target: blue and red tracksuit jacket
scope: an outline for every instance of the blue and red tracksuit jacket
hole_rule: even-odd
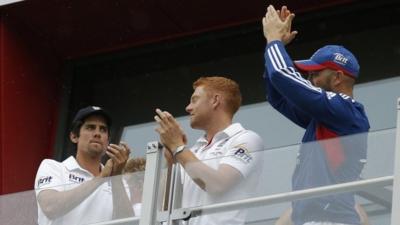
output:
[[[360,174],[366,161],[367,143],[367,133],[370,127],[366,114],[362,105],[345,94],[329,92],[314,86],[297,71],[292,60],[287,53],[281,41],[273,41],[266,46],[265,57],[266,74],[264,76],[266,84],[268,100],[273,107],[286,117],[302,128],[306,129],[299,152],[296,167],[292,179],[292,190],[299,190],[353,181],[360,179]],[[292,219],[295,225],[301,225],[306,222],[315,221],[324,221],[349,224],[360,224],[359,217],[354,208],[355,204],[353,192],[300,200],[292,202]]]

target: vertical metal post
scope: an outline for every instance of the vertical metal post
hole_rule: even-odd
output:
[[[157,221],[165,225],[177,225],[181,224],[180,221],[172,218],[172,213],[174,209],[181,208],[181,202],[183,190],[181,180],[181,175],[180,177],[181,172],[179,164],[173,164],[169,169],[169,174],[167,180],[167,185],[165,189],[165,195],[163,201],[164,205],[162,213],[158,210]]]
[[[175,164],[173,168],[173,173],[174,175],[172,180],[171,183],[173,183],[172,190],[172,192],[170,196],[171,202],[169,209],[168,225],[179,225],[181,221],[177,220],[172,220],[171,214],[172,210],[176,209],[181,208],[182,198],[183,189],[181,179],[181,172],[179,164]]]
[[[158,197],[159,184],[160,176],[160,165],[162,153],[162,145],[158,142],[149,142],[147,146],[146,159],[146,165],[144,183],[143,189],[142,208],[140,221],[139,225],[154,225],[156,216],[157,209],[157,205],[156,205]]]
[[[174,188],[175,184],[176,169],[177,165],[175,164],[171,166],[169,181],[168,194],[168,204],[167,211],[168,215],[167,218],[166,225],[172,225],[172,223],[170,219],[172,209],[173,205]]]
[[[394,171],[393,192],[392,201],[391,224],[392,225],[399,225],[400,223],[400,170],[400,98],[398,98],[397,103],[397,117],[396,138],[395,152]]]

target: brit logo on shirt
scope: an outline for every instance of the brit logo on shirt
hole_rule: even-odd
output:
[[[249,163],[253,160],[253,158],[248,150],[242,146],[238,146],[239,148],[235,151],[234,156],[239,159],[248,164]]]
[[[77,176],[74,174],[69,174],[69,181],[76,183],[81,183],[85,181],[85,179],[81,177]]]
[[[43,186],[43,185],[50,184],[52,179],[52,176],[47,176],[43,177],[40,177],[38,181],[38,186],[39,188]]]

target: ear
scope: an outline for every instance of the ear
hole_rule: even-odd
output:
[[[214,94],[211,100],[212,102],[212,104],[214,109],[218,107],[221,103],[222,97],[220,94]]]
[[[340,85],[343,81],[345,75],[344,75],[343,71],[339,70],[335,71],[336,75],[335,73],[335,79],[333,79],[333,85],[336,86]]]
[[[73,133],[71,131],[70,133],[70,138],[71,142],[75,143],[76,145],[78,142],[79,137]]]

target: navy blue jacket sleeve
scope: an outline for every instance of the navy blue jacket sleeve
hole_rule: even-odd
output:
[[[308,80],[304,79],[301,75],[295,68],[293,62],[287,53],[282,42],[278,41],[273,41],[267,45],[265,53],[265,64],[271,84],[282,97],[287,99],[287,102],[293,103],[294,107],[299,109],[318,121],[323,123],[329,127],[335,130],[337,124],[345,124],[348,122],[349,127],[357,116],[353,105],[354,101],[348,96],[331,92],[325,91],[312,85]],[[289,114],[290,107],[287,107],[279,111],[285,115]]]
[[[266,86],[267,95],[267,99],[270,104],[274,108],[282,114],[287,118],[299,126],[303,128],[306,128],[309,123],[311,119],[311,117],[301,110],[299,109],[292,103],[278,92],[274,86],[272,84],[268,75],[264,73],[264,79]]]

